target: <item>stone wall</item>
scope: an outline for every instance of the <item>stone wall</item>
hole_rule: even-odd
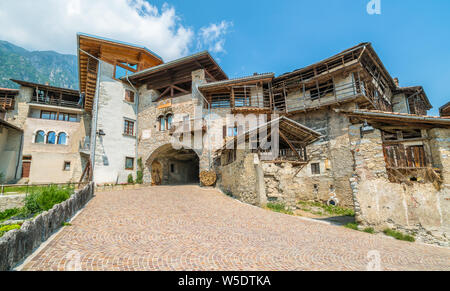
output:
[[[352,190],[350,186],[349,181],[353,173],[353,159],[351,151],[348,131],[350,124],[347,117],[337,113],[331,108],[327,109],[304,113],[300,113],[289,117],[301,124],[321,133],[324,137],[319,141],[306,147],[310,163],[301,170],[288,164],[279,165],[267,164],[264,167],[265,178],[268,189],[267,194],[269,199],[278,200],[282,200],[286,203],[291,204],[298,200],[307,201],[311,200],[326,203],[332,198],[341,206],[352,208],[353,206]],[[320,164],[320,174],[312,174],[311,164],[316,163]],[[354,104],[343,105],[344,108],[348,109],[355,108]]]
[[[216,171],[218,175],[218,179],[217,186],[224,192],[232,195],[243,202],[254,205],[259,205],[261,201],[257,169],[258,165],[256,154],[252,154],[242,150],[243,151],[237,151],[236,161],[227,165],[217,167]]]
[[[24,205],[24,200],[26,196],[27,195],[0,195],[0,212],[4,211],[8,209],[18,208],[22,208]]]
[[[10,270],[22,261],[28,256],[52,235],[56,231],[61,227],[63,222],[69,221],[79,210],[83,208],[86,204],[94,195],[94,183],[91,183],[82,190],[76,191],[72,197],[60,204],[56,205],[50,210],[41,214],[34,219],[26,222],[22,225],[21,229],[8,232],[0,239],[0,271],[5,271]]]
[[[355,161],[355,169],[354,174],[350,181],[352,187],[357,221],[364,226],[369,226],[381,231],[387,228],[396,229],[414,235],[421,241],[449,246],[450,214],[450,191],[448,170],[450,166],[449,146],[450,142],[450,129],[434,129],[430,131],[431,142],[430,146],[433,157],[434,167],[440,168],[443,172],[444,183],[438,191],[432,183],[422,183],[414,182],[410,185],[389,182],[386,171],[380,130],[375,130],[371,133],[367,133],[361,138],[361,125],[353,125],[350,130]]]

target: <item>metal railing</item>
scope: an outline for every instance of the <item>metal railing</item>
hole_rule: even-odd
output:
[[[41,97],[33,96],[31,100],[31,103],[39,104],[56,106],[63,107],[67,107],[80,109],[83,108],[83,104],[80,104],[80,102],[68,101],[63,99],[59,99],[46,97]]]
[[[44,188],[52,186],[67,187],[76,189],[80,189],[85,186],[89,182],[86,182],[82,183],[57,183],[45,184],[47,183],[39,184],[40,183],[34,184],[1,184],[0,187],[0,196],[11,195],[23,195],[23,194],[27,195],[32,192],[33,188],[34,189]]]

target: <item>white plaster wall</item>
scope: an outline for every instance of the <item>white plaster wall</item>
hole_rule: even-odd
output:
[[[114,67],[106,63],[102,63],[102,69],[100,73],[99,100],[97,131],[102,130],[105,132],[106,136],[101,137],[97,136],[95,156],[94,180],[97,184],[112,183],[122,183],[127,182],[128,175],[132,173],[135,178],[136,166],[136,147],[137,139],[123,134],[124,130],[124,118],[129,119],[137,122],[136,105],[124,101],[125,89],[133,90],[132,88],[124,83],[113,78],[113,73]],[[133,171],[125,170],[125,161],[126,157],[130,157],[135,158],[135,166]],[[135,135],[137,129],[135,124]]]
[[[13,182],[16,177],[17,164],[19,159],[20,151],[20,147],[21,137],[22,133],[12,129],[2,128],[0,135],[0,171],[4,176],[4,181],[0,181],[1,182]]]

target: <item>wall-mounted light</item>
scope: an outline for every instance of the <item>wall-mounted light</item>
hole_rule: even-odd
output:
[[[97,133],[97,135],[102,136],[106,136],[106,134],[101,128]]]
[[[368,124],[367,120],[366,120],[361,128],[361,136],[365,135],[364,134],[373,132],[375,130],[372,126]]]

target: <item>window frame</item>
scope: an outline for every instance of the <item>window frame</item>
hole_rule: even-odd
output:
[[[137,123],[133,120],[128,119],[124,118],[124,124],[123,133],[126,137],[127,136],[135,137],[135,123]],[[131,135],[130,132],[130,123],[131,125]]]
[[[44,130],[38,130],[35,135],[34,142],[36,144],[45,144],[46,142],[46,134]],[[39,133],[43,132],[41,133],[43,133],[42,138],[43,138],[42,142],[37,142],[37,139],[39,135]]]
[[[125,157],[125,170],[132,171],[134,170],[134,162],[135,158],[133,157]],[[131,168],[127,167],[127,163],[129,159],[130,160],[132,161],[132,166]]]
[[[71,170],[71,162],[69,161],[64,161],[63,167],[63,171],[66,172],[72,171]],[[66,169],[66,165],[68,164],[69,165],[68,169]]]
[[[314,162],[316,163],[311,163],[311,174],[315,176],[317,175],[321,175],[322,174],[321,171],[320,162]]]
[[[125,89],[125,94],[124,101],[128,103],[135,104],[135,92],[129,89]]]
[[[49,131],[46,135],[46,140],[45,144],[56,145],[57,143],[57,135],[55,131]],[[53,143],[50,143],[49,140],[50,134],[54,134],[54,139]]]

